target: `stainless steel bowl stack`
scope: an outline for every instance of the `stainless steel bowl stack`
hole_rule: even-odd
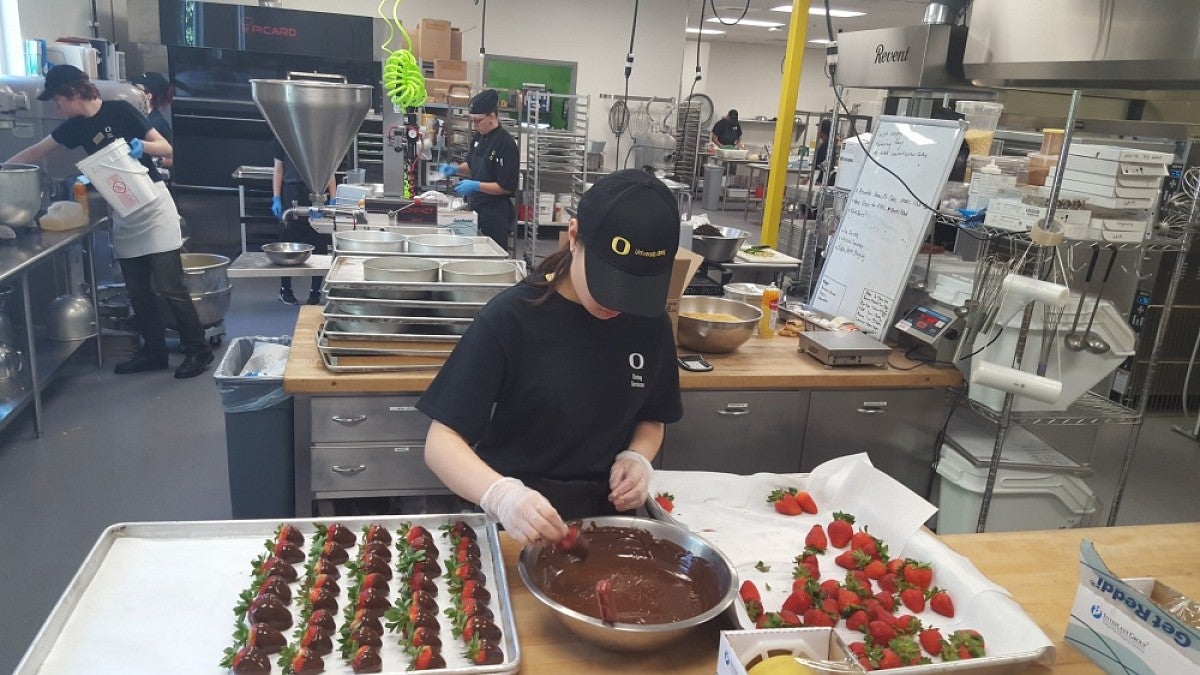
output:
[[[276,242],[263,245],[261,249],[266,255],[269,261],[274,264],[284,266],[297,266],[308,260],[315,248],[312,244],[293,242]]]
[[[725,353],[734,351],[748,340],[753,334],[756,326],[762,315],[761,309],[748,304],[727,299],[707,296],[683,296],[680,300],[677,339],[681,346],[702,353]],[[733,322],[707,320],[684,316],[688,313],[729,314],[739,319]]]
[[[609,649],[621,651],[646,651],[655,649],[686,636],[691,630],[721,614],[733,600],[737,592],[737,574],[730,560],[710,543],[697,535],[671,523],[621,516],[585,519],[585,528],[590,525],[636,528],[649,532],[653,537],[675,543],[693,555],[710,563],[716,572],[718,600],[715,605],[698,615],[684,620],[663,624],[609,623],[565,607],[547,594],[537,580],[541,576],[534,567],[538,562],[541,546],[526,547],[520,554],[518,568],[522,580],[535,598],[551,609],[555,615],[565,626],[579,637]]]
[[[711,263],[722,263],[732,261],[746,240],[749,233],[741,229],[729,227],[715,227],[721,234],[708,236],[693,233],[692,242],[692,251]]]

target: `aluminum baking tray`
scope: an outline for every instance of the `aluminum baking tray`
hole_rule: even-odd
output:
[[[508,254],[495,240],[486,236],[472,236],[473,252],[440,257],[441,260],[458,259],[486,259],[507,258]],[[358,249],[347,249],[340,246],[337,239],[332,249],[335,254],[344,255],[377,257],[390,256],[429,257],[429,253],[415,253],[407,251],[408,245],[407,240],[402,241],[398,251],[365,251]]]
[[[441,300],[424,300],[367,298],[333,294],[325,296],[327,302],[324,312],[329,313],[348,313],[339,311],[338,307],[339,303],[348,303],[370,307],[377,307],[381,310],[377,315],[388,315],[390,310],[409,310],[420,316],[438,309],[454,309],[478,311],[487,303],[483,302],[465,302]]]
[[[330,326],[323,324],[322,329],[325,335],[329,340],[344,341],[402,342],[433,342],[456,343],[462,338],[460,334],[431,333],[374,333],[347,331],[343,330],[336,326]]]
[[[363,363],[364,359],[349,355],[343,357],[326,350],[319,350],[323,365],[330,371],[336,373],[406,372],[438,371],[445,362],[420,364],[409,364],[390,362],[384,356],[371,363]],[[352,359],[354,363],[349,363]]]
[[[419,333],[423,331],[406,330],[405,327],[419,326],[423,330],[429,330],[431,334],[443,334],[447,332],[439,328],[465,330],[473,322],[473,317],[452,317],[369,315],[327,313],[323,314],[327,324],[335,324],[330,327],[343,326],[337,331],[351,333],[394,334],[410,332]],[[377,326],[380,330],[356,329],[345,328],[345,323],[356,323]]]
[[[325,294],[333,294],[345,297],[347,291],[352,295],[373,291],[460,291],[502,290],[509,287],[526,276],[526,268],[524,260],[515,260],[517,267],[514,283],[464,283],[434,282],[399,282],[365,281],[363,273],[363,261],[380,256],[340,255],[335,257],[329,271],[325,276],[322,289]],[[441,263],[447,262],[451,259],[437,258],[428,258]]]
[[[453,343],[425,340],[436,345],[435,347],[415,347],[402,343],[398,343],[384,347],[372,344],[364,340],[355,340],[353,344],[339,343],[336,338],[330,338],[326,331],[326,326],[323,322],[317,331],[317,344],[318,350],[336,356],[432,356],[447,357],[453,350]]]
[[[477,531],[492,609],[502,633],[503,663],[478,667],[467,661],[462,641],[452,636],[446,620],[442,622],[443,655],[449,668],[435,672],[457,675],[517,672],[521,653],[496,527],[481,514],[449,514],[326,519],[121,523],[105,529],[47,619],[15,671],[16,675],[76,673],[119,673],[123,675],[200,674],[221,675],[230,672],[218,666],[225,648],[231,646],[235,618],[232,611],[240,593],[251,584],[250,562],[263,551],[263,543],[282,521],[294,524],[306,535],[306,548],[317,523],[341,522],[358,535],[362,527],[373,522],[386,526],[393,534],[402,523],[422,524],[434,534],[443,561],[451,544],[437,527],[453,520],[463,520]],[[398,644],[397,635],[388,633],[381,651],[384,675],[406,674],[409,661]],[[327,675],[347,675],[354,671],[337,656],[336,652],[325,657]],[[439,610],[450,605],[444,579],[437,579]],[[343,587],[339,605],[344,605],[346,591]],[[399,584],[393,583],[393,599]],[[292,630],[284,631],[290,642]]]

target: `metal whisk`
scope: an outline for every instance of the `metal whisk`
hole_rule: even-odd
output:
[[[977,262],[971,297],[966,304],[967,313],[964,319],[964,328],[954,356],[955,363],[961,359],[965,349],[974,344],[977,337],[991,325],[998,310],[1004,281],[1011,271],[1010,264],[995,257],[989,256],[981,259]]]
[[[1057,331],[1067,305],[1056,307],[1043,302],[1042,341],[1037,366],[1036,374],[1044,377],[1047,371],[1050,353],[1057,339]],[[1067,275],[1064,262],[1056,246],[1053,251],[1050,263],[1050,268],[1044,280],[1067,286]]]

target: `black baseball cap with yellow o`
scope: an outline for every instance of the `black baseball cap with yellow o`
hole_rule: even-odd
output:
[[[47,101],[57,94],[62,87],[75,81],[88,79],[87,75],[77,67],[67,64],[54,65],[47,73],[43,90],[36,98],[41,101]]]
[[[608,174],[595,183],[581,198],[577,211],[578,233],[584,245],[586,278],[590,294],[600,304],[609,309],[641,317],[653,317],[664,313],[673,264],[679,241],[680,217],[676,200],[668,188],[653,175],[641,170],[629,169]]]

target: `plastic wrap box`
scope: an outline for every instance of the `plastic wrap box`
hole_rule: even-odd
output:
[[[1181,596],[1178,592],[1152,578],[1120,579],[1109,570],[1090,541],[1083,540],[1080,547],[1080,580],[1064,639],[1108,673],[1124,675],[1153,675],[1200,672],[1200,633],[1163,610],[1155,601]]]
[[[716,671],[717,675],[747,675],[748,669],[761,658],[789,653],[813,660],[843,661],[848,655],[847,649],[832,628],[791,628],[787,629],[721,631]]]

